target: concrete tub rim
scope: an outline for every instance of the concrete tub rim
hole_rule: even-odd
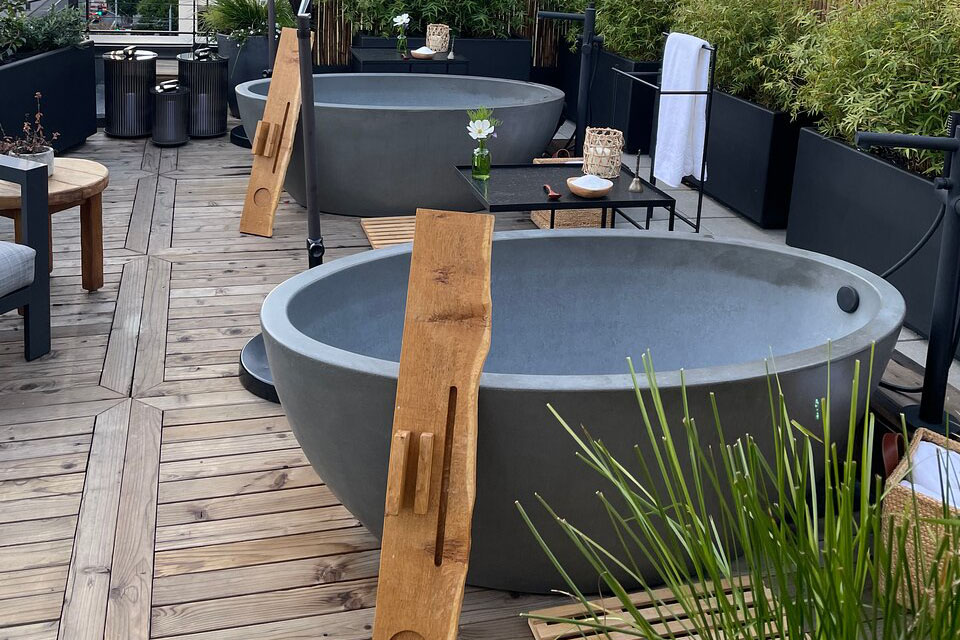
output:
[[[314,79],[348,77],[376,78],[381,77],[399,77],[434,78],[441,82],[447,79],[461,79],[504,84],[521,85],[525,87],[534,87],[545,90],[549,95],[541,99],[522,101],[492,107],[501,109],[546,104],[565,99],[565,92],[543,84],[525,81],[481,76],[434,74],[386,73],[338,73],[336,74],[314,74]],[[361,111],[429,112],[438,111],[446,111],[467,112],[461,107],[394,105],[371,105],[321,102],[313,101],[314,107]],[[246,81],[236,86],[236,93],[250,99],[267,101],[266,94],[254,93],[250,88],[258,85],[269,84],[270,78]]]
[[[901,294],[895,287],[875,274],[845,261],[809,251],[757,241],[687,235],[680,237],[675,233],[603,229],[574,229],[570,230],[530,230],[498,232],[494,234],[494,241],[573,237],[636,237],[686,242],[705,242],[736,247],[744,247],[811,260],[848,272],[876,292],[880,301],[878,313],[860,328],[830,343],[830,362],[841,362],[900,330],[905,313],[905,303]],[[301,356],[367,375],[397,380],[399,363],[341,349],[312,338],[299,330],[289,319],[286,308],[296,295],[315,281],[359,264],[412,252],[412,243],[376,250],[369,250],[333,261],[291,277],[273,289],[266,297],[261,309],[261,326],[264,333]],[[656,384],[660,389],[718,385],[729,382],[765,378],[768,362],[770,373],[785,374],[823,366],[828,361],[825,344],[766,359],[726,365],[656,372]],[[520,374],[483,372],[480,381],[481,388],[495,390],[563,392],[618,392],[635,387],[630,374]],[[639,389],[649,388],[640,363],[635,361]],[[628,371],[625,358],[624,371]]]

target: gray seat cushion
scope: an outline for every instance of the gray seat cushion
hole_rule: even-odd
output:
[[[34,278],[35,251],[30,247],[9,242],[0,241],[0,297],[31,284]]]

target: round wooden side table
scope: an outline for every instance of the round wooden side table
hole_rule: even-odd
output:
[[[80,206],[80,222],[82,287],[88,291],[94,291],[103,286],[102,211],[102,193],[109,183],[109,173],[106,167],[97,162],[75,158],[56,158],[54,175],[48,180],[48,207],[51,214]],[[20,186],[0,180],[0,215],[14,219],[16,240],[20,241]],[[53,270],[52,229],[51,224],[50,239],[50,269]]]

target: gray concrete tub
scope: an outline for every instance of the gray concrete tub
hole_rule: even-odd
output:
[[[563,517],[610,543],[610,526],[593,493],[604,483],[573,456],[575,445],[544,407],[549,401],[572,425],[584,424],[629,464],[633,445],[644,441],[639,413],[624,359],[651,349],[668,415],[680,429],[679,369],[684,367],[693,416],[701,423],[704,442],[716,442],[707,391],[716,392],[727,439],[748,432],[770,444],[769,404],[764,359],[772,351],[792,416],[813,430],[817,424],[814,400],[826,393],[826,341],[832,340],[833,424],[845,424],[855,359],[862,359],[865,375],[872,341],[877,343],[873,381],[877,382],[894,346],[904,314],[904,300],[890,284],[859,268],[832,258],[786,247],[700,238],[689,235],[595,230],[496,233],[493,252],[493,330],[479,395],[478,486],[469,581],[473,584],[520,591],[542,591],[563,585],[516,513],[513,500],[520,499],[537,515],[548,539],[556,544],[582,588],[596,591],[596,578],[542,513],[532,494],[539,491]],[[260,314],[269,360],[285,412],[310,462],[345,506],[375,533],[381,532],[389,445],[409,264],[410,244],[342,258],[289,279],[268,295]],[[860,307],[850,314],[837,307],[837,290],[846,285],[859,291]]]
[[[494,163],[527,163],[542,153],[556,129],[564,98],[563,92],[540,84],[493,78],[423,74],[323,74],[314,76],[317,147],[319,151],[319,209],[329,213],[370,217],[413,214],[418,207],[474,211],[479,205],[453,167],[470,163],[475,142],[466,134],[467,109],[485,106],[495,109],[495,117],[503,122],[489,145]],[[263,113],[270,80],[257,80],[237,86],[237,96],[245,130],[252,132]],[[305,204],[302,139],[298,133],[285,184],[287,190],[298,203]]]

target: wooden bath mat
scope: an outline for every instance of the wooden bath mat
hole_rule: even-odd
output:
[[[662,636],[694,640],[699,638],[691,621],[684,613],[670,589],[663,588],[629,595],[631,600],[645,620],[649,621],[655,632]],[[608,638],[641,638],[640,636],[614,633],[610,635],[573,625],[530,618],[528,623],[535,640],[604,640]],[[615,596],[589,602],[595,615],[603,623],[614,627],[631,628],[633,617]],[[590,621],[595,617],[587,613],[580,602],[532,611],[530,615]],[[719,611],[715,598],[705,594],[699,598],[704,613]],[[753,595],[748,586],[743,586],[744,596],[747,606],[753,606]],[[773,640],[776,636],[775,629],[768,625],[768,639]],[[658,601],[659,609],[651,600],[651,596]],[[771,593],[766,589],[768,599]]]
[[[377,249],[414,241],[415,216],[399,216],[397,217],[389,217],[367,218],[361,220],[361,226],[373,249]]]

